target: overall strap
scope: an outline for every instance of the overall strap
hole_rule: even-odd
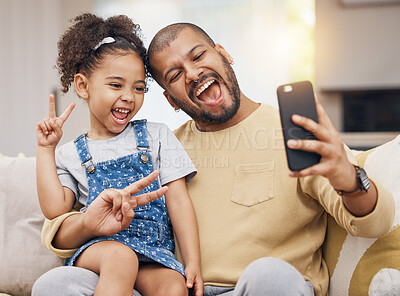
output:
[[[92,157],[88,149],[87,145],[87,141],[86,136],[87,138],[87,133],[84,133],[74,140],[74,143],[76,147],[79,157],[81,161],[81,165],[85,167],[88,173],[93,174],[95,170],[95,168],[92,161]]]
[[[144,120],[137,120],[133,121],[133,123],[135,134],[137,146],[137,148],[141,157],[141,162],[145,164],[146,163],[148,162],[149,158],[149,148],[150,148],[148,140],[147,123],[147,119],[142,119]]]

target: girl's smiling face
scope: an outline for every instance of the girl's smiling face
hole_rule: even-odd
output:
[[[114,137],[123,131],[129,122],[139,110],[143,103],[145,90],[146,86],[145,81],[145,71],[143,61],[136,53],[132,52],[125,53],[121,52],[120,54],[106,55],[104,56],[100,65],[87,77],[81,74],[77,74],[77,76],[81,75],[82,82],[85,86],[85,90],[81,91],[80,87],[76,87],[78,94],[87,101],[90,114],[90,131],[88,135],[92,139],[102,140]]]

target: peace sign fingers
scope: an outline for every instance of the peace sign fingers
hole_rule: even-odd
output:
[[[138,193],[143,189],[148,186],[154,181],[155,181],[159,174],[158,170],[155,170],[147,176],[135,182],[124,188],[124,190],[128,192],[129,194],[134,195]]]
[[[56,117],[55,102],[55,98],[54,94],[50,94],[49,97],[49,108],[48,117],[50,118],[54,118]]]
[[[56,116],[55,103],[55,99],[54,94],[51,94],[49,97],[49,111],[48,116],[51,120],[53,118],[58,119],[57,122],[60,126],[61,128],[70,115],[75,106],[74,102],[73,104],[72,102],[63,113],[57,118]]]
[[[63,125],[70,115],[76,104],[71,103],[61,116],[57,117],[56,113],[55,104],[55,98],[52,93],[49,97],[49,106],[48,117],[44,119],[37,123],[36,128],[36,132],[37,142],[38,146],[43,147],[48,147],[55,148],[62,136],[62,127]]]
[[[61,119],[64,124],[66,120],[67,120],[75,106],[74,102],[73,104],[72,102],[59,118],[60,119]]]

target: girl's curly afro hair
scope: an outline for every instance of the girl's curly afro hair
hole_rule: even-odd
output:
[[[140,26],[136,24],[128,17],[124,15],[113,16],[105,20],[104,19],[89,13],[85,13],[73,19],[74,24],[62,35],[58,43],[58,50],[57,67],[60,77],[63,92],[67,93],[74,80],[75,74],[82,73],[89,76],[96,67],[98,67],[104,55],[111,54],[125,54],[131,51],[135,52],[142,60],[145,66],[146,78],[149,78],[147,63],[147,54],[141,38],[142,38]],[[104,44],[96,49],[94,48],[106,37],[113,37],[115,42]]]

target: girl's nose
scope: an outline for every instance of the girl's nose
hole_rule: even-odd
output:
[[[134,95],[133,91],[128,91],[124,93],[121,99],[124,101],[131,102],[134,100]]]

